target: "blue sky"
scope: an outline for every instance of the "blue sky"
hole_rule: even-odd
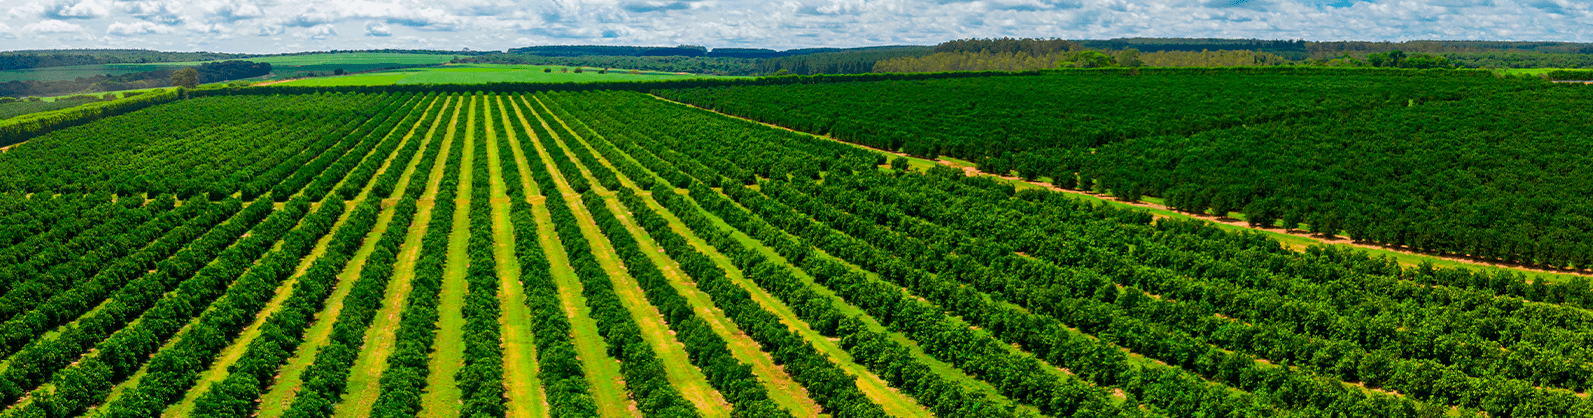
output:
[[[1205,37],[1327,40],[1483,39],[1593,42],[1593,8],[1588,0],[843,0],[728,1],[714,0],[546,0],[542,1],[468,0],[442,2],[391,0],[0,0],[7,14],[0,16],[0,50],[55,48],[139,48],[160,50],[265,53],[336,49],[401,48],[498,50],[520,46],[558,44],[661,45],[693,44],[711,47],[766,47],[775,49],[933,43],[968,37],[1055,37],[1075,39],[1102,39],[1120,37]]]

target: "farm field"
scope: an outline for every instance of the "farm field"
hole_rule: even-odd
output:
[[[359,52],[355,53],[331,53],[265,56],[240,59],[246,61],[270,63],[279,78],[297,73],[313,72],[329,74],[339,68],[352,72],[406,66],[428,65],[445,63],[453,59],[452,55]],[[6,70],[0,71],[0,82],[36,80],[67,80],[98,75],[117,75],[179,67],[192,67],[209,61],[184,62],[103,64]]]
[[[1488,262],[1585,271],[1593,266],[1593,194],[1580,185],[1593,184],[1586,106],[1593,90],[1524,77],[1498,77],[1485,71],[1157,70],[1129,73],[1110,70],[1061,72],[1053,75],[684,89],[658,92],[662,97],[802,131],[908,155],[966,162],[984,172],[1047,182],[1059,188],[1108,195],[1127,202],[1149,201],[1178,211],[1246,221],[1252,226],[1304,231],[1331,239],[1341,236],[1398,249]]]
[[[573,67],[525,65],[463,64],[413,69],[399,69],[341,76],[312,78],[281,83],[290,86],[367,86],[397,84],[462,84],[540,82],[614,82],[676,80],[696,78],[727,78],[716,76],[668,73],[649,71],[645,72],[614,69],[599,74],[600,68],[583,67],[580,73],[574,73]]]
[[[644,92],[379,91],[272,94],[271,87],[209,92],[42,134],[0,156],[0,418],[23,417],[1046,417],[1587,416],[1593,379],[1593,290],[1581,276],[1552,282],[1510,271],[1414,266],[1340,246],[1295,248],[1267,235],[1110,204],[982,175],[934,159],[1025,177],[1029,167],[1001,170],[1017,153],[1048,152],[1089,159],[1065,174],[1099,182],[1101,192],[1119,192],[1105,154],[1198,143],[1243,144],[1252,128],[1309,139],[1352,134],[1327,125],[1351,120],[1395,127],[1414,117],[1437,124],[1520,127],[1572,158],[1581,124],[1553,129],[1512,109],[1529,106],[1551,116],[1575,115],[1588,92],[1527,80],[1387,72],[1367,74],[1155,75],[1069,74],[801,84]],[[1081,114],[1065,134],[1039,135],[991,101],[969,100],[965,109],[898,122],[921,131],[883,130],[880,120],[904,117],[888,108],[834,120],[848,97],[895,104],[935,92],[1074,88],[1081,98],[1198,95],[1163,85],[1173,76],[1208,92],[1198,103],[1229,106],[1218,110],[1156,102],[1147,114]],[[396,79],[509,80],[528,69],[441,67]],[[979,154],[981,129],[1012,140],[1004,163]],[[922,158],[916,160],[702,109],[709,108]],[[1280,86],[1271,100],[1237,100],[1236,92],[1257,84]],[[1082,99],[1036,110],[1062,114],[1098,104]],[[1502,96],[1516,106],[1482,104]]]

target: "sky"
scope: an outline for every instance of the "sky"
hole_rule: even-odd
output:
[[[930,45],[951,39],[1001,37],[1104,39],[1123,37],[1207,37],[1272,39],[1396,41],[1409,40],[1501,40],[1593,42],[1593,0],[837,0],[734,1],[718,0],[459,0],[455,1],[359,0],[0,0],[0,50],[75,48],[132,48],[177,51],[268,53],[339,49],[447,49],[496,50],[533,45],[632,45],[789,48],[891,45]]]

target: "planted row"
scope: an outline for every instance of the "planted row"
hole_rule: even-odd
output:
[[[343,305],[331,328],[327,343],[315,352],[313,360],[300,377],[302,385],[283,416],[287,418],[330,418],[346,390],[348,379],[377,312],[381,307],[388,287],[393,280],[395,263],[418,211],[418,199],[426,188],[442,143],[442,139],[433,140],[430,128],[425,137],[415,137],[407,148],[412,152],[426,143],[424,151],[406,185],[393,193],[394,185],[386,188],[399,198],[387,227],[367,258],[360,274],[343,300]],[[401,153],[380,177],[395,183],[404,169],[402,163],[410,160]],[[371,192],[373,196],[388,196],[376,191],[384,183],[378,179]],[[451,114],[445,106],[439,118]]]
[[[531,313],[531,328],[536,346],[539,379],[549,403],[549,415],[561,417],[598,417],[597,405],[589,390],[590,385],[576,352],[571,325],[560,301],[559,292],[550,271],[550,264],[540,242],[540,233],[523,182],[517,160],[510,155],[502,155],[500,159],[503,180],[509,196],[516,258],[521,270],[520,282],[525,290],[526,303]],[[500,136],[499,150],[511,154],[510,134],[524,149],[525,155],[538,156],[519,121],[520,112],[512,96],[502,111],[515,108],[515,115],[508,118],[506,135]],[[534,186],[558,193],[545,169],[532,172],[538,175]],[[541,160],[531,160],[533,166]]]
[[[502,417],[506,411],[504,389],[503,351],[500,324],[501,310],[499,306],[497,266],[493,251],[494,242],[491,201],[492,197],[487,138],[484,134],[488,127],[487,116],[492,108],[490,98],[478,96],[471,101],[472,108],[479,100],[481,107],[470,112],[472,116],[474,153],[470,188],[469,235],[467,244],[468,264],[466,275],[468,290],[462,309],[464,320],[464,365],[456,374],[457,383],[461,390],[463,404],[459,414],[466,417]]]
[[[450,144],[442,178],[434,194],[432,216],[428,221],[427,231],[421,242],[421,248],[410,287],[395,336],[395,348],[386,361],[386,368],[379,381],[380,391],[370,416],[384,418],[412,417],[420,411],[422,396],[430,370],[429,359],[435,340],[442,279],[446,267],[448,242],[452,229],[465,139],[464,134],[465,124],[459,122],[446,137]],[[410,183],[411,190],[418,186],[414,181]]]

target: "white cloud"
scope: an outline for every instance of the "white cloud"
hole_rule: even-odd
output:
[[[176,31],[169,26],[157,24],[146,21],[138,21],[130,23],[112,23],[108,28],[107,33],[120,36],[132,36],[154,34],[169,34]]]
[[[16,39],[16,34],[9,25],[3,24],[5,23],[0,23],[0,39]]]
[[[261,18],[265,16],[265,10],[258,4],[252,2],[240,0],[221,0],[219,1],[209,1],[200,5],[199,9],[204,11],[207,20],[214,22],[234,22],[242,20]]]
[[[58,20],[45,20],[23,26],[22,31],[31,33],[44,34],[77,33],[83,31],[83,27],[79,25]]]
[[[364,27],[366,36],[381,37],[386,37],[392,35],[390,28],[388,25],[373,21],[371,21],[366,23]]]
[[[289,42],[259,42],[243,35],[274,37],[290,34],[308,48],[445,48],[500,49],[537,44],[672,45],[785,48],[933,43],[967,37],[1056,37],[1074,39],[1101,39],[1119,37],[1206,37],[1335,40],[1488,39],[1593,42],[1593,3],[1585,0],[787,0],[765,1],[691,0],[463,0],[444,2],[403,0],[0,0],[8,9],[6,24],[20,33],[110,34],[128,45],[188,45],[200,49],[243,52],[283,52],[301,47]],[[52,47],[79,48],[105,47],[92,37],[54,34]],[[407,28],[424,32],[424,37],[400,36]]]
[[[283,26],[279,25],[266,24],[262,24],[257,31],[258,36],[274,36],[283,34],[285,30]]]
[[[173,24],[180,23],[184,20],[179,11],[182,7],[180,3],[173,1],[166,1],[137,0],[133,1],[118,1],[115,6],[129,15],[148,21],[166,24]]]
[[[310,27],[293,35],[296,37],[316,40],[322,40],[336,36],[337,32],[333,25],[327,24],[323,24]]]
[[[95,0],[84,0],[80,1],[66,0],[61,0],[45,6],[42,15],[47,18],[56,19],[97,19],[109,16],[109,11],[106,6]]]

